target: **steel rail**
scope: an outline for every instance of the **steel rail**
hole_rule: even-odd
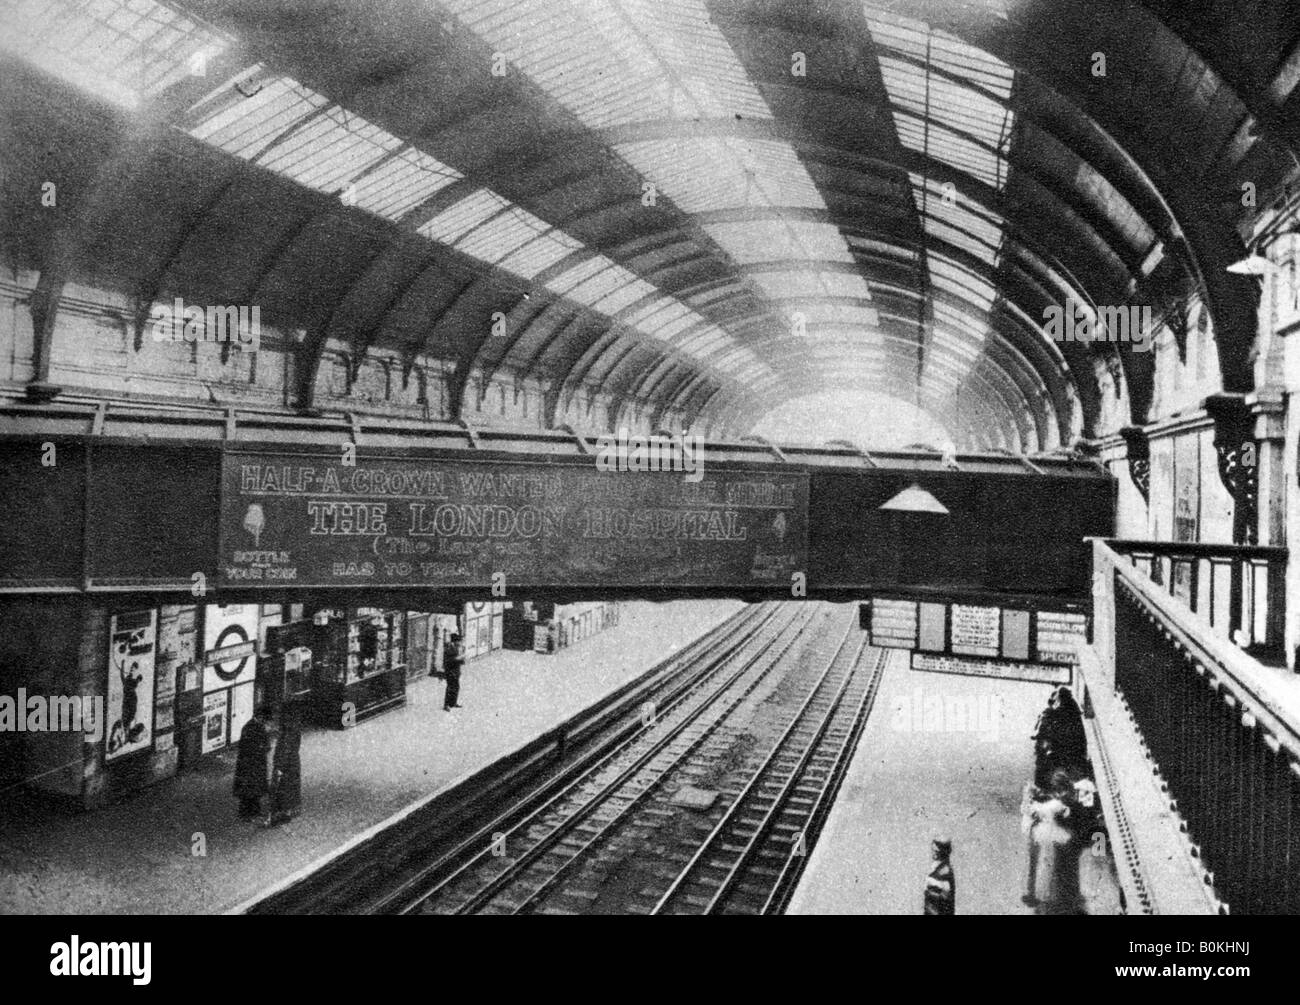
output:
[[[794,883],[801,871],[799,863],[807,858],[806,846],[812,842],[820,832],[824,820],[847,772],[852,754],[839,759],[818,794],[813,806],[809,809],[803,834],[806,839],[804,853],[793,843],[770,891],[759,912],[763,915],[779,914],[783,911],[794,888]],[[860,707],[846,742],[845,751],[855,751],[875,701],[890,655],[890,650],[881,650],[869,684],[866,699]]]
[[[757,642],[756,651],[712,694],[642,753],[611,782],[600,787],[550,832],[458,906],[453,913],[472,913],[491,899],[580,822],[588,816],[690,726],[694,724],[774,647],[801,616],[797,612],[789,621],[779,627],[772,638]],[[545,803],[532,811],[508,833],[516,833],[557,804],[575,795],[592,777],[666,720],[661,718],[657,724],[647,726]],[[407,913],[443,895],[449,887],[483,863],[491,855],[491,847],[483,847],[475,857],[437,884],[408,909]],[[787,645],[800,635],[812,615],[808,615]],[[728,653],[718,661],[724,665],[736,658],[736,654]],[[679,710],[692,695],[687,695],[673,707],[672,712]],[[699,691],[703,684],[691,689],[692,693]]]
[[[592,836],[559,869],[526,899],[523,904],[516,907],[511,914],[519,914],[523,913],[524,907],[531,905],[545,895],[568,871],[572,866],[581,861],[588,850],[604,839],[608,832],[623,820],[624,816],[634,809],[656,786],[682,762],[690,751],[688,750],[674,763],[670,766],[656,779],[641,792],[611,820],[604,825],[599,832]],[[827,664],[826,670],[821,673],[816,682],[811,689],[809,695],[802,704],[799,709],[793,717],[792,724],[797,723],[807,706],[813,699],[820,688],[822,682],[835,665],[836,660],[840,658],[840,654],[846,644],[848,644],[850,634],[852,634],[854,626],[854,621],[850,620],[846,626],[844,635],[837,646],[835,652]],[[776,742],[774,750],[778,748],[789,733],[788,729]],[[706,737],[702,737],[692,746],[697,746],[703,742]],[[715,723],[714,728],[718,727],[723,722]],[[727,715],[731,714],[731,710],[728,710]],[[732,807],[738,804],[734,801]],[[759,768],[760,773],[763,768]],[[768,763],[764,760],[764,764]]]
[[[457,844],[386,895],[372,907],[372,913],[409,914],[479,863],[491,852],[491,837],[508,825],[507,835],[530,822],[591,775],[636,743],[652,726],[644,725],[627,736],[617,735],[611,743],[602,743],[525,794],[511,800],[510,805]],[[668,689],[666,714],[673,713],[733,658],[732,645],[738,637],[743,640],[768,626],[781,611],[777,605],[763,605],[724,626],[724,632],[712,632],[694,642],[675,658],[672,669],[665,671],[654,688]],[[461,863],[447,874],[455,861]],[[442,873],[431,888],[429,883]]]
[[[796,738],[802,721],[812,712],[824,685],[833,680],[832,673],[849,644],[854,625],[850,622],[845,635],[823,674],[744,788],[737,795],[711,832],[654,907],[652,914],[662,913],[713,851],[724,834],[741,811],[750,795],[765,782],[765,776],[777,772],[783,749],[792,738]],[[839,710],[844,697],[855,677],[855,671],[868,641],[863,637],[819,724],[808,741],[773,802],[706,906],[704,913],[713,913],[720,899],[733,885],[740,869],[752,856],[752,852],[780,811]]]

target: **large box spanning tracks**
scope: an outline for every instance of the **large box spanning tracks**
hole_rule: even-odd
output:
[[[574,586],[675,585],[790,585],[792,573],[806,570],[807,473],[770,470],[719,470],[692,482],[678,472],[599,472],[590,466],[359,456],[354,464],[342,464],[338,454],[278,455],[230,452],[223,456],[219,582],[232,585],[377,586],[513,586],[562,583]]]
[[[337,432],[325,430],[289,443],[263,438],[195,441],[193,425],[131,427],[132,436],[86,435],[77,409],[62,405],[48,434],[0,437],[0,594],[182,594],[243,603],[277,594],[289,603],[299,591],[406,591],[483,592],[496,585],[576,591],[573,596],[739,594],[753,597],[858,596],[897,589],[956,594],[1088,597],[1088,536],[1114,536],[1115,482],[1099,466],[1077,459],[961,455],[953,465],[922,451],[862,454],[847,450],[710,443],[697,481],[680,472],[603,472],[574,436],[547,432],[526,436],[478,433],[475,448],[442,445],[468,439],[463,429],[421,434],[433,447],[406,446],[415,436],[391,434],[382,446],[360,446],[347,466]],[[941,504],[941,512],[901,512],[887,504],[917,487]]]

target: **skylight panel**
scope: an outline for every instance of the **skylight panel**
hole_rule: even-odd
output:
[[[449,0],[443,5],[588,126],[598,128],[668,118],[772,119],[772,113],[701,0]],[[618,144],[615,150],[666,197],[688,214],[734,208],[786,208],[827,209],[817,187],[790,144],[776,140],[706,137],[687,137],[668,141],[646,141]],[[775,227],[752,229],[721,227],[713,231],[715,241],[739,263],[766,258],[853,260],[843,237],[832,227],[835,246],[826,254],[819,239],[809,247],[790,225],[778,222]],[[753,239],[764,234],[770,255],[761,255]]]
[[[576,264],[552,279],[546,284],[547,288],[559,294],[563,294],[585,280],[606,269],[612,264],[610,260],[599,254]]]
[[[682,349],[688,348],[695,353],[707,353],[713,351],[728,343],[728,337],[720,330],[715,327],[710,327],[682,343]]]
[[[748,207],[792,207],[826,209],[823,198],[792,147],[784,142],[733,138],[686,137],[672,140],[653,140],[619,144],[614,148],[686,213]]]
[[[954,331],[941,328],[933,332],[934,344],[948,351],[971,360],[977,358],[985,339],[985,334],[983,330],[972,331],[968,330]]]
[[[989,310],[995,297],[995,291],[992,283],[982,277],[976,276],[947,259],[937,254],[932,254],[929,259],[931,281],[937,287],[948,290],[979,306],[985,311]]]
[[[928,24],[900,15],[866,6],[866,17],[873,37],[878,45],[883,45],[907,54],[923,58],[927,50],[930,29]]]
[[[250,161],[264,150],[274,139],[329,105],[329,100],[288,78],[276,78],[261,84],[257,91],[247,98],[239,88],[231,88],[230,103],[222,109],[209,114],[189,130],[191,136]]]
[[[461,174],[415,148],[407,148],[356,180],[355,185],[356,206],[395,222],[438,191],[460,178]]]
[[[841,272],[822,272],[819,277],[827,293],[832,296],[857,298],[867,300],[871,299],[870,289],[866,281],[861,275]]]
[[[0,6],[0,49],[124,108],[135,109],[145,100],[157,96],[229,47],[228,38],[153,0],[94,0],[85,3],[66,0],[9,0]]]
[[[1004,161],[1001,157],[970,139],[960,135],[932,118],[928,128],[923,118],[895,110],[894,117],[900,141],[904,147],[933,157],[939,161],[971,175],[991,187],[1000,189],[1005,183]]]
[[[454,245],[458,250],[487,262],[495,264],[551,229],[548,224],[517,206],[510,206],[508,202],[492,192],[493,202],[497,201],[509,207],[488,217],[457,240]],[[485,199],[484,212],[488,208]]]
[[[868,328],[877,328],[879,323],[878,313],[874,308],[864,305],[851,305],[839,303],[815,303],[799,309],[806,317],[810,327],[822,324],[830,324]]]
[[[910,174],[915,202],[927,233],[960,247],[990,264],[995,263],[1001,245],[1003,222],[969,201],[952,198],[934,179],[923,179],[920,175]]]
[[[876,47],[883,82],[890,96],[892,112],[900,142],[907,148],[929,155],[1001,190],[1007,179],[1006,157],[1016,117],[1009,104],[1014,84],[1014,71],[1005,63],[922,22],[867,7],[867,19]]]
[[[925,230],[928,234],[967,252],[992,265],[995,257],[995,250],[961,230],[944,221],[927,217],[924,221]]]
[[[928,83],[930,113],[944,124],[957,131],[964,132],[996,149],[1009,132],[1012,113],[1006,105],[975,89],[961,85],[947,78],[930,73]]]
[[[809,270],[791,271],[761,271],[750,274],[770,298],[818,298],[828,296],[870,299],[870,290],[864,279],[859,275],[849,273]]]
[[[1009,100],[1013,89],[1015,72],[1008,64],[987,52],[960,40],[944,31],[935,31],[931,40],[931,63],[953,74],[969,80],[1004,100]]]
[[[531,279],[580,249],[582,244],[567,234],[557,229],[552,229],[529,242],[500,262],[501,267],[521,276]]]
[[[686,330],[702,323],[703,319],[697,314],[693,312],[688,312],[683,315],[654,326],[653,332],[658,337],[665,339],[670,339]]]
[[[418,228],[419,233],[433,240],[453,244],[476,227],[509,208],[511,203],[489,189],[479,188],[441,211]]]
[[[306,186],[327,193],[338,192],[353,178],[402,145],[401,141],[379,127],[346,112],[338,106],[333,106],[312,119],[257,158],[257,162]]]
[[[982,343],[986,338],[987,325],[971,314],[937,300],[933,305],[933,310],[936,326],[945,326],[959,333],[961,338],[975,344]]]
[[[734,260],[743,265],[775,260],[822,260],[854,263],[853,255],[838,229],[832,224],[798,220],[765,219],[761,220],[706,224],[705,229],[715,241],[721,245]]]
[[[822,296],[825,292],[818,273],[805,271],[789,272],[760,272],[751,274],[768,296],[774,298],[808,298]]]
[[[630,282],[633,277],[627,270],[611,263],[606,258],[607,268],[566,291],[565,296],[585,305],[592,306],[612,292]]]
[[[851,263],[855,261],[851,251],[839,230],[834,224],[802,220],[789,220],[787,224],[798,241],[813,259]]]
[[[767,219],[761,220],[706,224],[704,230],[723,248],[733,260],[742,265],[794,257],[796,248],[791,234],[786,224],[780,220]]]
[[[663,320],[671,319],[689,312],[689,308],[679,302],[666,297],[662,296],[643,306],[627,318],[627,323],[634,326],[653,322],[662,312]]]
[[[612,316],[631,304],[655,293],[655,287],[641,279],[634,279],[594,304],[594,309]]]
[[[549,0],[449,0],[443,5],[589,126],[599,128],[653,119],[742,115],[748,118],[771,118],[770,111],[724,37],[711,20],[702,0],[586,0],[580,3]]]

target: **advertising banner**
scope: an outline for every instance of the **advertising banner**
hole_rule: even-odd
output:
[[[588,585],[721,585],[789,587],[792,573],[806,569],[808,475],[801,472],[707,471],[695,482],[678,472],[602,471],[584,465],[361,457],[346,466],[338,455],[276,455],[229,452],[223,461],[219,575],[226,586],[475,586],[543,584]]]

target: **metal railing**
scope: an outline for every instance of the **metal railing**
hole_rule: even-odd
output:
[[[1274,547],[1128,540],[1108,540],[1110,548],[1147,574],[1152,584],[1162,587],[1171,596],[1183,602],[1219,635],[1263,662],[1284,664],[1285,586],[1287,548]]]
[[[1094,540],[1094,650],[1114,672],[1114,686],[1127,703],[1137,727],[1219,895],[1236,914],[1300,914],[1300,718],[1285,699],[1293,689],[1300,708],[1300,687],[1281,670],[1263,664],[1225,638],[1233,623],[1217,623],[1197,612],[1164,581],[1149,576],[1139,560],[1143,547],[1158,558],[1226,558],[1243,569],[1257,550],[1271,563],[1270,584],[1282,580],[1276,549],[1241,549],[1228,546],[1194,546]]]

